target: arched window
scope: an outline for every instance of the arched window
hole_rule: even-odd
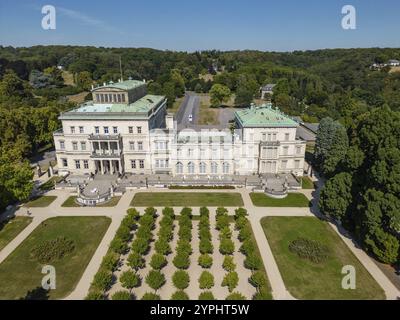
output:
[[[218,172],[218,166],[216,162],[212,162],[211,165],[211,173],[213,174],[217,174]]]
[[[178,174],[182,174],[183,172],[183,164],[180,162],[179,161],[176,165],[176,173]]]
[[[188,165],[188,173],[190,174],[194,174],[194,171],[195,167],[193,162],[189,162]]]
[[[224,174],[228,174],[229,173],[229,169],[230,167],[228,162],[224,162],[223,165],[223,172]]]
[[[205,174],[206,172],[206,164],[203,162],[202,161],[199,165],[199,168],[200,174]]]

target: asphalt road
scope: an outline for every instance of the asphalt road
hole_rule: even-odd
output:
[[[200,97],[193,93],[187,91],[186,96],[181,105],[177,113],[177,117],[176,117],[178,128],[179,130],[185,128],[189,127],[193,125],[197,124],[199,115]],[[192,114],[192,121],[189,121],[189,115]]]

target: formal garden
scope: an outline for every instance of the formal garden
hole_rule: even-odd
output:
[[[271,299],[271,291],[260,255],[245,209],[237,208],[234,215],[228,215],[228,211],[223,207],[218,207],[215,213],[202,206],[199,215],[193,215],[191,208],[185,206],[177,216],[172,208],[166,207],[159,213],[152,207],[147,207],[142,215],[134,208],[129,209],[118,230],[100,267],[93,280],[87,299],[112,299],[119,300],[138,299],[151,300],[168,299],[179,300],[216,299],[220,300],[227,299],[235,300],[250,299]]]
[[[44,220],[0,265],[0,299],[58,299],[65,298],[75,287],[82,276],[89,262],[100,243],[111,222],[109,217],[83,217],[57,217]],[[41,269],[45,264],[54,266],[56,274],[56,289],[45,291],[41,283],[44,276]]]
[[[260,221],[288,291],[297,299],[386,299],[382,289],[338,235],[326,221],[322,221],[315,217],[265,217]],[[355,289],[342,289],[342,280],[346,274],[342,274],[342,268],[349,265],[355,268]]]

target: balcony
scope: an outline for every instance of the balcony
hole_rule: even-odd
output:
[[[121,155],[121,150],[113,149],[109,150],[105,149],[97,149],[99,150],[94,150],[91,155],[92,158],[119,158]]]
[[[262,141],[260,142],[261,146],[280,146],[280,141]]]
[[[120,134],[102,134],[104,135],[98,134],[90,134],[88,139],[92,141],[118,141],[120,138]]]

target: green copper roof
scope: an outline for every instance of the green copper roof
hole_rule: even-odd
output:
[[[59,118],[62,119],[77,119],[81,118],[86,119],[97,119],[101,118],[108,119],[116,119],[129,117],[132,118],[147,118],[151,113],[153,108],[158,107],[165,100],[165,96],[153,95],[147,95],[130,104],[95,104],[91,101],[84,103],[79,107],[70,111],[61,114]]]
[[[264,104],[260,106],[252,106],[244,110],[238,111],[235,112],[235,117],[242,127],[298,127],[298,123],[291,119],[286,115],[278,109],[274,109],[271,104]]]
[[[145,82],[137,80],[125,80],[127,81],[117,82],[115,83],[111,82],[105,85],[94,88],[93,91],[95,91],[98,89],[111,88],[115,88],[123,90],[129,90],[145,85]]]

